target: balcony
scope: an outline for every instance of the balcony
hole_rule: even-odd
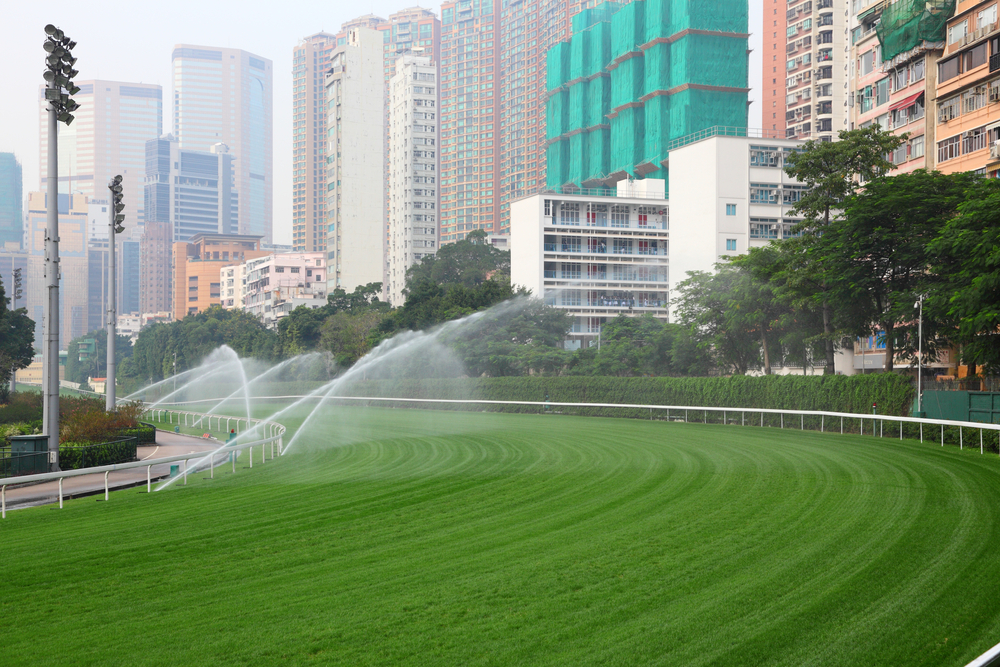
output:
[[[989,72],[991,73],[1000,70],[1000,53],[992,55],[989,59]]]

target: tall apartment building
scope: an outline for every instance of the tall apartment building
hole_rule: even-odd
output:
[[[928,105],[933,105],[936,94],[937,62],[945,45],[946,20],[954,12],[954,0],[898,0],[891,2],[884,0],[854,0],[851,32],[852,50],[851,69],[853,98],[851,127],[862,128],[875,124],[897,134],[907,133],[910,137],[891,157],[899,172],[935,168],[935,114],[927,110]]]
[[[384,291],[390,303],[395,307],[403,304],[407,269],[424,258],[435,254],[439,243],[438,226],[440,204],[439,185],[437,180],[439,140],[437,113],[438,67],[427,57],[403,56],[396,64],[397,71],[390,81],[389,142],[388,163],[390,167],[389,194],[389,227],[387,284]]]
[[[947,23],[945,50],[937,65],[936,169],[946,173],[974,171],[996,178],[1000,170],[1000,29],[997,0],[958,0],[954,16]]]
[[[689,134],[716,126],[746,127],[748,97],[747,2],[732,0],[713,3],[673,3],[662,0],[638,0],[626,5],[608,1],[572,17],[573,37],[552,47],[547,53],[547,187],[591,187],[613,183],[628,177],[668,180],[668,154],[673,142]]]
[[[220,270],[222,307],[229,309],[240,309],[254,315],[270,328],[275,328],[279,320],[287,315],[299,305],[317,309],[327,303],[324,253],[292,253],[269,254],[244,261],[239,264],[225,267]]]
[[[99,199],[107,198],[107,183],[115,175],[122,175],[125,227],[133,234],[144,222],[145,141],[162,135],[162,89],[159,85],[98,80],[77,81],[80,91],[74,98],[80,105],[73,124],[59,127],[59,192]],[[44,88],[39,88],[39,181],[43,192],[47,187],[47,113],[48,104],[44,99]]]
[[[330,65],[330,57],[337,41],[336,35],[320,32],[302,39],[293,51],[293,132],[292,151],[293,165],[292,194],[292,245],[296,252],[324,251],[326,246],[326,196],[326,122],[325,77]]]
[[[144,233],[140,242],[139,312],[143,314],[152,313],[173,312],[172,252],[173,234],[171,223],[154,218],[146,222]]]
[[[499,232],[500,100],[499,96],[501,76],[498,48],[500,44],[500,0],[450,0],[442,3],[441,65],[441,243],[462,240],[468,232],[478,229]]]
[[[14,154],[0,152],[0,249],[18,250],[22,248],[24,232],[24,220],[22,210],[23,193],[22,170],[21,165]]]
[[[145,142],[147,169],[146,184],[147,220],[171,223],[173,242],[185,241],[199,233],[235,234],[239,223],[238,213],[242,203],[235,185],[234,157],[225,144],[215,144],[207,151],[183,149],[171,134]]]
[[[545,115],[546,85],[546,52],[554,45],[572,35],[571,18],[589,4],[586,0],[501,0],[499,57],[502,76],[500,83],[500,229],[503,234],[509,229],[511,201],[544,186],[546,169],[546,119]]]
[[[785,4],[768,0],[765,10],[764,25],[763,117],[763,126],[769,130],[785,129],[787,139],[833,141],[839,131],[849,129],[849,63],[850,57],[848,0],[793,0]],[[777,28],[783,22],[785,31],[779,34]],[[783,13],[780,21],[775,12]]]
[[[238,49],[177,45],[172,53],[173,73],[173,122],[174,134],[181,149],[207,152],[218,143],[227,144],[233,157],[236,176],[236,189],[240,193],[239,224],[238,231],[243,234],[260,235],[268,243],[272,241],[273,209],[273,139],[272,128],[273,68],[272,61]]]
[[[355,28],[349,31],[345,44],[336,48],[332,57],[332,66],[326,80],[327,120],[327,275],[329,293],[338,287],[350,292],[360,285],[384,281],[384,184],[385,166],[383,154],[385,131],[382,33],[366,28]]]

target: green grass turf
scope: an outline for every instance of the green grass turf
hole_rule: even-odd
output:
[[[4,567],[0,609],[3,664],[144,664],[540,665],[962,665],[999,641],[1000,463],[995,457],[906,441],[767,429],[542,415],[515,415],[352,408],[325,409],[285,458],[232,473],[193,475],[189,484],[151,495],[133,489],[114,493],[109,503],[89,498],[13,512],[0,525]]]

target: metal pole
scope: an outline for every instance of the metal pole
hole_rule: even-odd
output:
[[[116,235],[115,231],[116,223],[116,216],[114,191],[110,190],[111,184],[109,184],[109,261],[108,266],[109,280],[107,335],[107,373],[105,393],[106,393],[106,412],[115,411],[116,403],[115,385],[116,381],[116,362],[115,358],[116,336]]]
[[[50,101],[48,110],[47,219],[45,242],[45,278],[47,297],[44,307],[43,384],[44,401],[43,406],[43,428],[48,437],[48,450],[51,472],[60,471],[58,459],[59,429],[59,312],[60,305],[59,286],[59,269],[58,180],[57,118],[55,106]]]
[[[923,295],[921,295],[918,301],[919,307],[918,332],[918,416],[922,416],[922,315]]]
[[[105,489],[105,501],[109,501],[109,490],[108,479],[109,471],[106,471],[104,475]]]

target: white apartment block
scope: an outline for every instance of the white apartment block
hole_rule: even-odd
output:
[[[782,139],[711,135],[669,152],[672,224],[671,233],[671,293],[676,294],[676,285],[685,280],[691,271],[713,272],[714,265],[728,256],[746,253],[750,247],[765,246],[773,240],[791,237],[793,227],[801,220],[791,215],[791,210],[806,188],[784,172],[785,156],[803,144],[799,141]],[[764,135],[781,134],[768,131]]]
[[[573,350],[597,340],[602,324],[620,314],[634,315],[648,313],[660,318],[667,318],[669,265],[669,219],[664,180],[648,179],[643,181],[621,181],[616,191],[602,191],[598,194],[542,193],[513,202],[511,209],[511,278],[513,284],[524,286],[553,306],[566,310],[574,319],[564,347]]]
[[[384,209],[384,102],[383,37],[381,32],[366,28],[353,28],[348,33],[345,44],[336,48],[331,57],[331,68],[326,79],[327,121],[327,230],[326,259],[330,270],[327,275],[327,292],[339,287],[350,293],[359,285],[383,281]]]
[[[424,258],[435,254],[439,243],[439,226],[440,190],[437,182],[439,141],[437,66],[428,57],[404,56],[397,61],[397,72],[390,81],[389,146],[389,233],[387,252],[387,284],[384,291],[390,303],[397,308],[404,303],[406,269]]]
[[[228,309],[241,309],[254,315],[270,328],[277,327],[277,321],[300,305],[317,308],[327,304],[326,263],[323,252],[275,254],[249,260],[220,269],[220,286],[222,305]]]

